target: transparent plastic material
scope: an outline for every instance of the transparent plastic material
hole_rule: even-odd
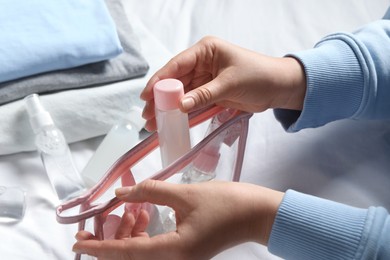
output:
[[[103,140],[88,163],[82,171],[81,174],[87,186],[90,187],[94,186],[101,178],[116,160],[140,141],[139,133],[145,123],[141,116],[142,110],[137,107],[132,107],[123,119],[117,124],[112,127]]]
[[[220,151],[221,145],[226,137],[224,135],[220,135],[208,143],[184,173],[181,182],[184,183],[193,183],[207,181],[214,179],[217,176],[215,171],[220,157]],[[205,137],[207,136],[219,127],[225,122],[229,119],[229,117],[235,113],[235,110],[227,109],[225,112],[217,115],[212,119],[208,128],[206,132]],[[228,145],[231,145],[230,141]]]
[[[226,136],[221,134],[205,145],[201,152],[197,155],[192,163],[187,167],[183,173],[181,178],[180,183],[184,183],[188,184],[209,181],[216,177],[216,169],[218,165],[220,157],[220,151],[223,141]],[[165,207],[161,212],[162,223],[164,232],[168,232],[176,230],[176,218],[174,210],[169,207]],[[224,121],[226,121],[231,114],[230,113],[234,114],[234,110],[229,110],[229,108],[226,112],[218,115],[213,118],[206,132],[206,136],[210,134],[220,126],[221,126]],[[233,144],[229,143],[230,147]]]
[[[82,193],[85,188],[84,184],[71,156],[70,150],[61,131],[60,131],[55,127],[43,127],[41,132],[36,137],[36,145],[40,154],[40,156],[50,182],[60,201],[65,201]]]
[[[170,111],[161,111],[156,108],[156,117],[158,136],[160,145],[161,157],[163,167],[165,167],[190,150],[191,146],[190,141],[188,121],[187,115],[182,113],[179,109]]]
[[[131,186],[146,179],[153,179],[177,183],[182,182],[183,174],[194,165],[196,159],[208,150],[209,145],[218,146],[218,156],[210,156],[213,160],[215,179],[239,181],[248,130],[248,124],[251,114],[234,110],[228,110],[217,107],[213,107],[204,110],[192,112],[189,116],[190,120],[191,131],[198,131],[202,129],[208,129],[200,123],[210,123],[209,119],[217,115],[222,120],[218,127],[201,140],[197,141],[195,147],[164,168],[155,162],[160,162],[160,154],[157,133],[152,134],[142,141],[116,161],[103,177],[98,184],[80,196],[60,205],[57,209],[57,221],[64,224],[79,223],[79,230],[87,230],[94,234],[97,239],[107,239],[114,231],[109,228],[113,228],[112,223],[113,215],[120,218],[125,211],[130,211],[136,216],[141,208],[146,210],[152,218],[146,231],[152,236],[167,231],[168,223],[163,222],[174,218],[174,211],[168,212],[171,216],[163,216],[165,207],[147,204],[126,203],[112,196],[115,188],[122,186]]]
[[[50,182],[60,201],[66,201],[81,194],[85,189],[84,183],[73,161],[69,147],[62,132],[55,125],[49,113],[44,108],[40,102],[37,94],[33,94],[25,97],[25,105],[30,117],[30,123],[35,134],[35,143],[43,163]]]
[[[8,223],[20,221],[24,217],[26,205],[25,195],[25,191],[18,187],[10,187],[0,186],[0,223]]]

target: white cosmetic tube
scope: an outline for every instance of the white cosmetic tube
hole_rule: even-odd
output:
[[[181,81],[174,79],[164,79],[156,83],[154,87],[155,115],[156,114],[157,129],[159,140],[162,164],[164,168],[190,150],[191,148],[189,128],[188,114],[181,112],[179,108],[179,100],[184,94],[184,88]]]
[[[98,183],[115,161],[132,148],[140,141],[139,133],[144,125],[144,120],[141,116],[142,111],[140,108],[133,106],[117,124],[115,124],[107,134],[81,173],[82,176],[87,186],[92,187]]]

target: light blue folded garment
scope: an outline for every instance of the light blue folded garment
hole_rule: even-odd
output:
[[[16,1],[0,0],[0,82],[6,81],[53,70],[64,69],[112,58],[123,52],[114,23],[103,0],[20,0]]]
[[[137,36],[134,32],[132,25],[129,22],[121,0],[105,0],[108,9],[116,25],[118,35],[123,49],[123,53],[114,58],[107,60],[88,64],[72,68],[42,73],[18,79],[0,83],[0,105],[20,99],[33,93],[37,93],[41,94],[70,89],[101,86],[105,84],[111,83],[137,77],[144,76],[149,68],[148,64],[140,52],[139,41]]]

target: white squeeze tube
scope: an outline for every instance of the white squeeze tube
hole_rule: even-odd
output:
[[[154,86],[155,116],[156,115],[157,130],[159,141],[161,155],[162,165],[164,168],[191,149],[188,114],[181,112],[179,108],[179,100],[184,94],[184,88],[181,81],[174,79],[165,79],[157,82]]]
[[[119,122],[112,127],[103,140],[81,173],[82,176],[87,186],[91,187],[98,183],[102,177],[117,159],[118,159],[125,153],[133,147],[140,141],[139,132],[143,128],[145,120],[141,116],[142,111],[140,107],[133,106]]]
[[[48,178],[60,201],[65,201],[77,196],[85,189],[84,183],[77,169],[74,164],[69,147],[61,130],[56,127],[50,114],[42,105],[37,94],[33,94],[24,98],[26,108],[28,112],[30,120],[30,123],[35,135],[35,143],[45,168]]]

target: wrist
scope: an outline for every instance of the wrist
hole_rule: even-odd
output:
[[[260,187],[256,202],[256,212],[254,215],[254,223],[251,228],[251,232],[252,241],[259,243],[263,245],[267,245],[276,216],[280,205],[284,197],[284,193],[274,190],[262,187]]]
[[[280,108],[296,110],[302,110],[303,108],[304,100],[306,92],[306,77],[303,65],[296,59],[292,57],[285,57],[280,59],[280,65],[281,65],[279,69],[281,82],[280,83],[281,93],[278,104],[273,108]]]

